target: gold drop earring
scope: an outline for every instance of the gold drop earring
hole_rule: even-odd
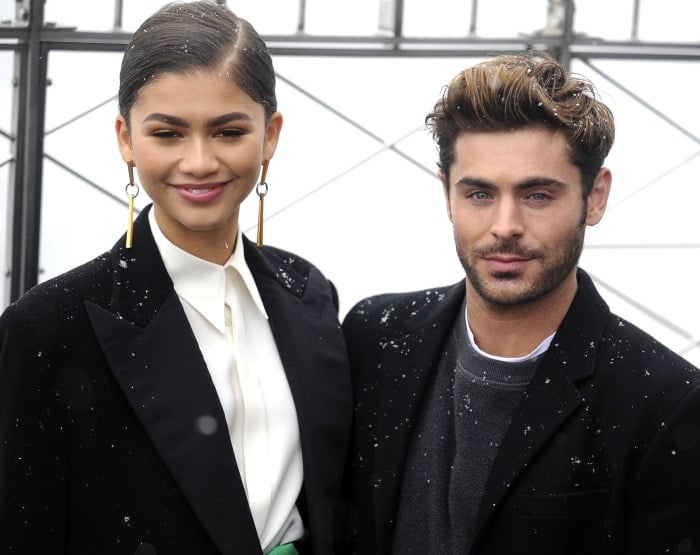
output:
[[[134,198],[140,193],[139,185],[134,182],[134,161],[128,161],[127,163],[129,179],[129,183],[127,184],[125,189],[128,200],[128,213],[126,237],[126,242],[125,247],[128,249],[132,248],[133,242],[133,225],[134,203]]]
[[[266,176],[269,164],[269,160],[265,160],[262,165],[262,170],[259,182],[256,187],[256,193],[259,198],[258,220],[257,231],[257,246],[259,247],[263,245],[263,234],[264,212],[264,198],[268,191],[268,186],[266,182]]]

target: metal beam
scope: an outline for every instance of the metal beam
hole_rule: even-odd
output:
[[[14,176],[14,188],[12,202],[11,227],[13,231],[10,276],[10,299],[14,300],[37,283],[39,271],[39,254],[43,153],[43,137],[47,75],[47,63],[48,51],[42,43],[41,32],[43,24],[44,0],[31,0],[29,6],[28,39],[20,48],[16,94],[18,98],[17,125],[18,134],[15,144],[16,162]]]

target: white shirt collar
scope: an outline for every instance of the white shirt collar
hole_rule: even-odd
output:
[[[534,359],[538,356],[547,351],[556,333],[556,331],[547,337],[532,351],[530,353],[520,357],[503,357],[490,354],[479,348],[475,341],[474,335],[470,327],[466,309],[466,301],[464,314],[469,340],[474,350],[482,356],[495,360],[514,363],[515,362],[522,362]]]
[[[266,320],[268,316],[251,272],[245,261],[242,233],[238,228],[234,252],[223,266],[201,259],[174,245],[161,231],[155,219],[154,210],[149,211],[149,222],[154,239],[163,260],[165,267],[173,282],[176,293],[185,300],[222,333],[226,331],[224,311],[222,309],[225,303],[226,279],[225,267],[232,267],[238,272],[254,304]]]

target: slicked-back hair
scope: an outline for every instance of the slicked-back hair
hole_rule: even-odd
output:
[[[274,67],[267,46],[249,22],[237,16],[227,8],[209,0],[190,2],[173,2],[164,6],[143,22],[132,37],[122,60],[119,93],[119,111],[128,123],[130,111],[143,87],[164,74],[189,74],[201,71],[220,70],[238,87],[264,108],[267,119],[277,110]]]
[[[463,131],[503,131],[527,128],[543,128],[563,132],[567,139],[571,162],[580,169],[584,199],[590,194],[595,179],[614,142],[614,120],[611,110],[600,100],[594,85],[585,78],[569,72],[545,52],[534,51],[524,54],[501,55],[462,71],[444,88],[441,97],[424,120],[437,146],[439,159],[438,166],[449,184],[449,172],[455,156],[455,142]]]

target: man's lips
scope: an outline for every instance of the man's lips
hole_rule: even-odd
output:
[[[491,255],[483,258],[488,267],[494,272],[515,272],[522,271],[531,259],[532,258],[509,255]]]

